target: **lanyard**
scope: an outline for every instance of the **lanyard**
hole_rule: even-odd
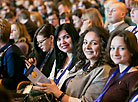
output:
[[[41,71],[42,71],[45,64],[45,63],[49,57],[52,51],[51,51],[47,53],[45,58],[41,64],[39,68],[40,70]]]
[[[101,101],[101,97],[106,93],[108,89],[120,79],[131,67],[132,66],[129,66],[121,73],[120,74],[110,85],[106,88],[107,85],[113,77],[117,76],[116,75],[119,71],[119,67],[115,70],[111,76],[110,76],[103,89],[99,96],[96,98],[97,99],[92,102],[100,102]]]
[[[82,69],[85,70],[87,69],[89,65],[87,65],[87,66]]]
[[[57,85],[62,77],[65,73],[71,64],[72,63],[72,59],[69,64],[66,68],[61,74],[58,78],[57,80],[55,76],[54,78],[54,81],[56,84]],[[62,69],[60,68],[57,73]]]
[[[128,101],[131,102],[138,102],[138,93],[137,93]]]
[[[135,30],[137,29],[137,25],[132,31],[135,35],[138,31],[138,29],[136,32]]]

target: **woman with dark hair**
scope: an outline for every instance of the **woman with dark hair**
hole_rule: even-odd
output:
[[[68,23],[64,23],[66,24],[61,25],[56,29],[54,39],[54,48],[55,56],[56,60],[55,61],[51,72],[49,78],[54,80],[59,89],[65,90],[65,85],[63,85],[65,81],[69,76],[69,73],[72,69],[78,60],[77,60],[76,56],[77,50],[76,52],[77,47],[77,43],[79,39],[79,36],[75,28],[74,28],[73,24]]]
[[[110,66],[106,63],[105,56],[105,48],[109,37],[109,33],[103,28],[99,27],[92,27],[83,34],[79,41],[79,43],[77,57],[79,60],[75,66],[71,69],[69,73],[69,77],[66,80],[64,86],[65,84],[65,90],[59,90],[59,89],[53,81],[51,79],[51,84],[47,84],[39,83],[38,84],[44,86],[39,89],[49,93],[50,92],[52,92],[56,98],[62,102],[92,102],[100,93],[108,77],[108,73],[110,69]],[[65,92],[66,94],[63,93]]]
[[[81,18],[84,11],[83,9],[77,9],[72,13],[72,17],[74,26],[79,33],[80,31],[80,29],[83,23]]]
[[[117,65],[117,67],[111,69],[109,74],[110,76],[103,90],[100,95],[96,100],[95,102],[125,102],[128,97],[132,92],[132,89],[134,85],[135,85],[138,80],[138,68],[137,70],[138,62],[138,51],[137,40],[135,36],[132,32],[126,31],[119,31],[110,36],[107,46],[107,50],[110,62],[112,61],[113,63]]]
[[[30,63],[29,62],[31,63],[34,62],[37,68],[44,73],[44,75],[48,77],[49,76],[52,69],[53,64],[55,59],[54,54],[54,48],[53,43],[55,30],[54,26],[53,26],[50,24],[45,24],[43,25],[37,29],[37,31],[35,33],[33,45],[34,45],[34,48],[32,56],[36,58],[31,58],[27,61],[30,61],[26,63]],[[29,68],[30,66],[31,65],[27,66]]]
[[[73,26],[73,24],[67,23],[64,24],[59,26],[55,32],[54,46],[56,59],[55,64],[54,63],[53,67],[50,77],[52,80],[53,78],[59,88],[61,88],[65,80],[67,75],[69,72],[73,67],[77,61],[76,55],[77,51],[76,52],[77,47],[77,43],[79,39],[79,36],[77,32]],[[59,82],[56,82],[57,79],[60,75],[64,69],[68,69],[67,70],[63,76],[61,78]]]
[[[64,82],[66,79],[69,72],[73,67],[77,61],[76,54],[77,43],[79,38],[79,36],[77,32],[73,26],[73,24],[68,23],[64,23],[66,24],[61,25],[56,29],[54,37],[54,47],[55,61],[53,65],[52,63],[52,70],[50,74],[49,78],[53,79],[59,88],[61,88],[64,83]],[[41,42],[39,41],[37,40],[37,42]],[[39,46],[39,47],[43,49],[43,48]],[[53,62],[49,62],[50,64]],[[39,37],[38,37],[36,38],[41,38]],[[29,66],[31,66],[30,63]],[[64,85],[63,88],[64,90]],[[35,90],[35,87],[34,88]]]

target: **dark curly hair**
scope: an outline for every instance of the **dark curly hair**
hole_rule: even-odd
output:
[[[106,52],[105,50],[109,36],[109,34],[107,30],[106,30],[102,27],[94,26],[96,27],[92,27],[84,32],[80,38],[78,45],[77,53],[78,51],[77,56],[78,60],[80,60],[80,62],[77,66],[78,69],[76,70],[80,69],[86,65],[86,61],[87,59],[83,52],[82,47],[85,35],[89,32],[93,32],[99,37],[100,41],[100,53],[97,61],[94,65],[92,69],[91,67],[91,70],[94,68],[104,64],[108,62],[105,60]]]

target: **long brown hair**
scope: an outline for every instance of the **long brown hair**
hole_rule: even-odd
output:
[[[92,27],[90,28],[84,32],[82,36],[80,37],[77,50],[78,54],[77,52],[77,57],[80,62],[79,66],[78,64],[77,67],[78,69],[82,68],[82,66],[86,65],[87,59],[83,52],[82,47],[85,35],[89,32],[93,32],[99,37],[100,41],[100,53],[96,63],[94,66],[94,67],[98,67],[98,66],[103,65],[108,62],[105,60],[106,54],[106,50],[105,50],[109,36],[109,34],[107,30],[106,30],[102,27]]]
[[[100,13],[96,8],[90,8],[86,10],[85,10],[83,14],[82,13],[82,18],[85,19],[91,19],[92,23],[91,27],[92,26],[97,26],[104,27],[104,25],[101,14]]]
[[[31,38],[30,35],[29,35],[27,30],[24,24],[17,22],[13,23],[13,25],[15,25],[17,29],[17,30],[19,33],[18,32],[19,36],[16,42],[20,42],[24,41],[30,43],[31,42]]]

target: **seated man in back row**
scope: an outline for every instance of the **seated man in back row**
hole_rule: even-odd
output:
[[[3,19],[0,19],[0,85],[4,86],[7,89],[11,90],[15,90],[17,86],[17,84],[21,81],[25,79],[25,75],[24,77],[23,73],[25,66],[25,62],[24,62],[22,57],[23,55],[19,48],[15,45],[9,42],[9,38],[11,30],[11,26],[10,23]]]
[[[127,12],[127,8],[125,4],[121,2],[116,2],[112,4],[109,6],[108,13],[108,17],[107,15],[109,24],[106,28],[110,33],[111,34],[112,34],[117,31],[120,30],[125,30],[129,25],[128,24],[124,22],[124,18],[125,18]]]

